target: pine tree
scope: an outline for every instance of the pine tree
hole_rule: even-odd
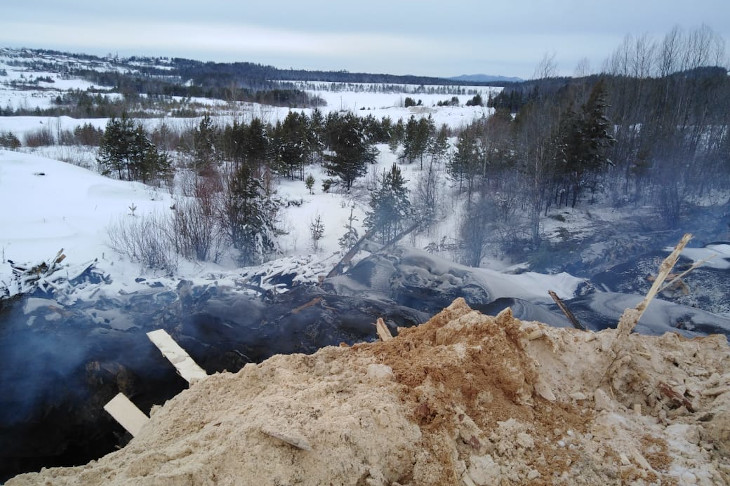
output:
[[[164,153],[159,152],[154,144],[150,140],[141,124],[136,124],[124,114],[118,119],[113,117],[108,122],[100,143],[97,158],[102,174],[107,175],[115,173],[119,179],[132,181],[137,180],[146,183],[161,178],[165,178],[170,174],[171,166],[169,159]]]
[[[354,226],[354,222],[357,221],[357,217],[354,214],[354,207],[351,207],[347,225],[345,227],[346,231],[344,235],[338,239],[340,248],[345,252],[349,251],[357,242],[360,238],[357,230]]]
[[[193,132],[193,166],[196,172],[200,174],[205,174],[210,173],[214,170],[217,163],[216,144],[216,130],[211,119],[210,115],[206,113],[202,118],[198,126]]]
[[[417,120],[412,115],[405,127],[405,131],[403,143],[404,147],[404,152],[402,158],[411,163],[417,159],[420,161],[420,168],[423,169],[423,157],[428,151],[435,133],[435,125],[431,116]]]
[[[324,225],[321,218],[321,215],[317,214],[314,220],[310,221],[310,234],[312,241],[312,247],[315,253],[319,250],[319,240],[321,240],[324,235]]]
[[[455,148],[456,150],[453,154],[450,161],[447,166],[447,170],[452,179],[459,182],[459,190],[463,189],[464,182],[466,181],[467,193],[470,200],[479,170],[480,151],[476,135],[472,127],[468,127],[459,134]]]
[[[305,185],[311,196],[313,193],[313,187],[315,183],[315,179],[313,175],[309,174],[305,180]]]
[[[371,210],[367,213],[364,223],[365,227],[379,237],[382,243],[387,243],[393,240],[402,231],[404,222],[413,215],[408,195],[408,190],[405,185],[407,181],[403,178],[400,168],[394,163],[390,171],[384,171],[380,179],[378,188],[371,194],[370,205]]]
[[[223,224],[234,247],[239,250],[240,260],[243,265],[252,265],[260,262],[264,256],[272,252],[275,247],[275,223],[278,204],[274,199],[267,197],[261,183],[255,175],[254,170],[249,164],[243,164],[228,176],[223,212]]]
[[[564,113],[559,126],[555,150],[558,167],[564,178],[572,195],[572,206],[574,208],[583,189],[591,184],[591,180],[611,161],[607,158],[608,149],[615,141],[610,132],[610,123],[605,114],[608,106],[606,100],[606,93],[603,81],[599,81],[593,88],[588,100],[579,113],[575,113],[570,106]]]
[[[311,158],[311,151],[309,143],[308,130],[309,120],[305,115],[293,111],[288,114],[283,123],[277,123],[275,131],[275,142],[279,171],[293,180],[296,178],[303,180],[303,170],[305,165]]]
[[[330,148],[333,153],[325,156],[324,167],[328,175],[339,177],[345,186],[346,190],[349,191],[355,179],[367,174],[367,164],[375,161],[377,151],[364,135],[360,122],[352,113],[340,118],[339,122],[331,135]]]

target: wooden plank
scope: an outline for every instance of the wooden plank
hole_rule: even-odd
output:
[[[175,367],[178,372],[184,379],[190,383],[207,378],[207,374],[187,353],[184,349],[179,346],[165,330],[161,329],[147,333],[148,338],[155,344],[162,353]]]
[[[140,410],[123,394],[119,393],[103,407],[104,409],[133,436],[137,436],[141,429],[150,419]]]

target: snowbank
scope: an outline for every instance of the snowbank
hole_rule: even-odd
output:
[[[402,330],[398,338],[384,342],[325,348],[312,355],[276,356],[258,365],[246,365],[238,374],[215,374],[152,411],[150,423],[123,449],[81,467],[44,469],[41,473],[21,475],[7,482],[8,486],[30,485],[273,484],[469,485],[508,484],[726,484],[730,477],[730,372],[730,350],[725,337],[713,336],[688,340],[673,334],[656,337],[632,335],[619,347],[614,347],[615,330],[592,333],[517,321],[508,310],[495,317],[482,316],[459,299],[423,326]]]

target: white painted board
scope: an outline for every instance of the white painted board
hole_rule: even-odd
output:
[[[147,333],[148,337],[158,348],[162,353],[175,367],[180,375],[189,383],[199,380],[205,379],[208,375],[173,339],[165,330],[158,330]]]
[[[103,408],[132,435],[136,436],[142,428],[150,419],[123,394],[119,393],[110,401]]]

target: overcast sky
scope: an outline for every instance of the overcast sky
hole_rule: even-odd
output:
[[[104,0],[4,0],[0,10],[0,46],[42,48],[96,54],[172,56],[224,62],[245,61],[269,64],[277,67],[441,76],[481,73],[531,78],[540,59],[554,54],[559,74],[572,75],[580,59],[587,58],[592,72],[601,69],[603,62],[628,34],[660,39],[676,25],[688,32],[705,24],[730,42],[730,0],[437,0],[337,0],[258,0],[254,2],[214,0],[116,0],[112,2]]]

